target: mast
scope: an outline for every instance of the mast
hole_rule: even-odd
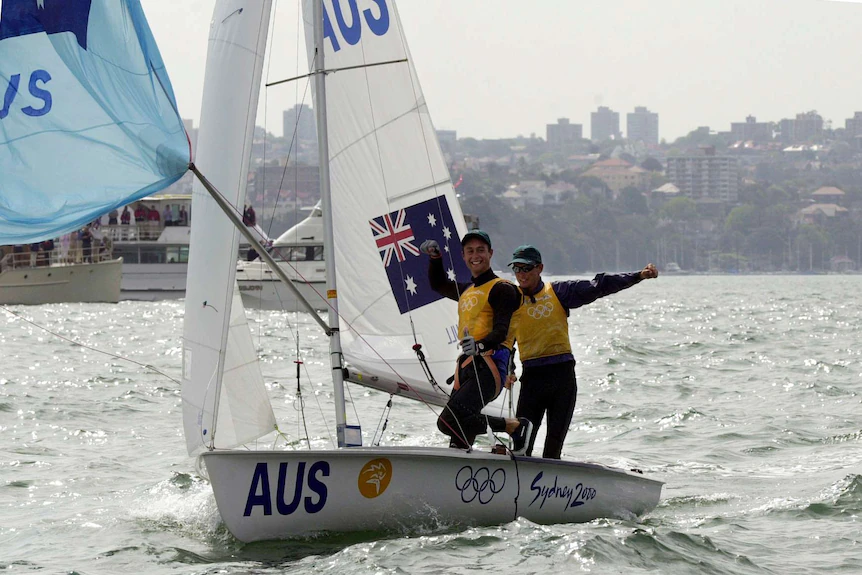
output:
[[[335,400],[337,442],[339,447],[345,447],[346,417],[344,390],[344,377],[340,336],[337,291],[335,268],[334,238],[330,181],[328,136],[326,113],[325,69],[323,36],[323,9],[322,0],[314,0],[312,13],[313,21],[313,43],[315,52],[313,69],[316,97],[316,113],[318,140],[320,192],[323,210],[325,266],[327,282],[327,299],[329,306],[328,320],[330,328],[330,359]]]

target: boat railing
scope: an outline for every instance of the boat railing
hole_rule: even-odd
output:
[[[139,241],[154,241],[158,240],[166,226],[160,221],[141,221],[128,224],[110,224],[101,226],[101,231],[104,236],[111,238],[112,241],[130,242]]]
[[[58,244],[53,250],[24,251],[8,253],[0,259],[0,272],[17,269],[24,269],[45,267],[61,265],[72,265],[84,263],[97,263],[112,260],[111,249],[111,242],[106,240],[104,243],[94,242],[89,249],[81,245],[70,245],[65,249]]]

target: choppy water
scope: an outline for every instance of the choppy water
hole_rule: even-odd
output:
[[[361,534],[312,540],[242,545],[221,524],[209,486],[199,478],[183,444],[178,383],[144,368],[56,339],[0,308],[0,569],[7,572],[82,573],[466,573],[478,569],[521,574],[559,572],[618,573],[862,573],[862,408],[862,276],[662,277],[575,311],[570,321],[578,364],[579,399],[563,457],[634,466],[667,483],[658,509],[638,522],[602,520],[582,525],[538,526],[524,520],[497,527],[392,535]],[[124,302],[117,305],[57,305],[9,308],[67,337],[156,368],[177,379],[180,373],[182,302]],[[250,314],[282,430],[295,440],[299,431],[294,364],[297,331],[308,371],[303,384],[308,424],[317,448],[330,443],[322,422],[333,423],[325,339],[303,314]],[[445,445],[426,406],[396,402],[384,444]],[[388,396],[351,386],[352,400],[366,432],[374,431]]]

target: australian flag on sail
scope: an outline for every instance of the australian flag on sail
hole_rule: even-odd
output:
[[[469,280],[470,274],[461,257],[460,239],[445,196],[439,196],[400,210],[382,215],[369,221],[372,235],[401,314],[411,311],[434,302],[443,297],[431,289],[428,279],[428,257],[420,253],[419,247],[424,240],[434,239],[439,243],[445,267],[450,279],[463,282]]]
[[[0,245],[30,243],[55,237],[80,227],[115,208],[158,191],[180,178],[189,169],[190,149],[168,75],[138,0],[2,0],[0,11]]]

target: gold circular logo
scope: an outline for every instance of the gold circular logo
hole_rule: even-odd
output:
[[[387,458],[379,458],[370,461],[364,465],[358,476],[358,489],[363,496],[370,499],[377,497],[385,492],[390,482],[392,475],[392,464]]]

